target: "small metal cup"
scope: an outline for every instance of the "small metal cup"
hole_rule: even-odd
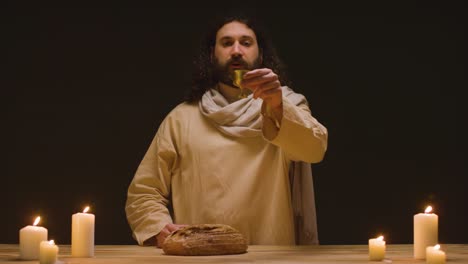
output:
[[[244,74],[248,72],[250,70],[241,69],[238,69],[234,70],[232,75],[233,85],[241,89],[240,90],[239,98],[246,98],[247,96],[247,94],[243,91],[246,90],[242,87],[241,82],[243,79]]]

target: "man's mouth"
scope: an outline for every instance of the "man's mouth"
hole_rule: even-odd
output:
[[[241,60],[231,60],[233,61],[229,62],[229,67],[232,69],[247,69],[248,67],[247,63],[245,61]]]
[[[232,69],[239,69],[244,68],[244,65],[241,63],[231,63],[230,66]]]

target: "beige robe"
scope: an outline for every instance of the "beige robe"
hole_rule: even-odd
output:
[[[263,118],[263,128],[260,136],[236,137],[221,133],[214,123],[202,114],[197,104],[182,103],[172,110],[161,124],[129,187],[126,208],[127,218],[137,242],[141,245],[148,239],[158,234],[167,223],[185,224],[222,223],[230,225],[240,231],[246,238],[249,244],[278,245],[295,245],[294,221],[288,172],[291,161],[301,161],[312,163],[321,161],[327,146],[327,130],[311,115],[307,104],[294,105],[285,97],[283,103],[283,117],[279,131],[269,119]],[[256,100],[254,107],[261,108],[261,100]]]

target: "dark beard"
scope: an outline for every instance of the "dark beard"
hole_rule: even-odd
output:
[[[239,63],[243,65],[243,68],[250,70],[256,69],[260,67],[261,65],[261,60],[260,56],[252,63],[254,64],[250,65],[245,61],[241,58],[236,57],[232,58],[225,63],[227,64],[221,65],[216,57],[214,60],[212,67],[213,67],[213,75],[215,82],[220,82],[227,85],[234,87],[236,87],[233,83],[232,77],[232,72],[229,68],[229,66],[233,63]]]

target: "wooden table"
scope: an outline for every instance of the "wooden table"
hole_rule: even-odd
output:
[[[95,248],[95,257],[91,258],[72,258],[70,255],[70,245],[59,245],[59,263],[66,264],[112,264],[127,263],[148,264],[171,263],[286,263],[352,264],[357,263],[414,263],[425,264],[425,260],[417,260],[413,259],[413,247],[411,243],[406,245],[387,245],[386,254],[386,258],[380,262],[372,262],[368,260],[368,249],[367,245],[330,245],[308,246],[249,246],[247,253],[238,255],[208,256],[189,257],[173,256],[164,255],[163,250],[150,247],[142,247],[135,245],[97,245]],[[447,253],[447,263],[463,263],[468,264],[468,245],[464,244],[449,244],[447,245],[442,245],[442,249]],[[0,263],[20,264],[35,263],[40,263],[37,261],[21,261],[18,259],[19,253],[19,249],[18,245],[6,244],[0,244]]]

